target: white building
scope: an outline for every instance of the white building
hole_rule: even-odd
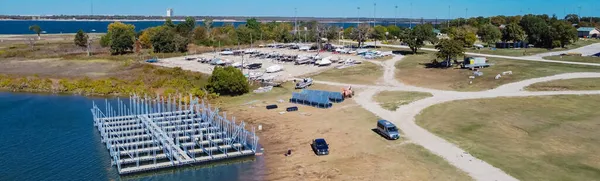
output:
[[[172,8],[168,8],[170,9],[167,9],[167,13],[166,16],[168,17],[172,17],[174,13],[173,9]]]

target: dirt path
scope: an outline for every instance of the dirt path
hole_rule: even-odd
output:
[[[456,100],[476,99],[502,97],[514,97],[556,95],[591,94],[600,94],[600,91],[568,91],[546,92],[533,92],[523,91],[524,87],[536,83],[562,79],[585,78],[600,77],[600,73],[571,73],[539,78],[531,79],[504,85],[492,90],[477,92],[465,92],[445,91],[416,87],[403,84],[394,78],[395,72],[394,64],[402,59],[403,56],[397,56],[392,59],[380,64],[385,67],[383,79],[385,82],[382,86],[352,85],[362,90],[357,95],[354,100],[364,108],[382,118],[394,122],[403,132],[403,136],[413,143],[421,145],[433,153],[445,159],[451,164],[464,171],[477,180],[518,180],[503,171],[487,163],[472,156],[462,149],[451,143],[418,126],[415,121],[415,117],[424,109],[433,105]],[[428,92],[435,96],[417,101],[407,105],[402,106],[395,111],[389,111],[382,108],[371,98],[379,92],[389,90],[415,91]],[[334,85],[348,85],[339,83],[318,81],[318,83]]]

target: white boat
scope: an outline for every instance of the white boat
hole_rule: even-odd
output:
[[[240,62],[236,62],[230,65],[233,67],[238,68],[242,67],[242,63]]]
[[[220,52],[220,55],[232,55],[235,53],[232,51],[224,51]]]
[[[298,56],[295,63],[296,65],[305,64],[309,63],[311,60],[312,59],[308,56]]]
[[[310,50],[310,46],[303,46],[299,48],[299,51],[306,51]]]
[[[267,73],[274,73],[278,72],[283,71],[283,67],[279,65],[275,65],[268,67],[266,70]]]
[[[321,66],[327,66],[332,64],[331,59],[330,61],[330,57],[326,57],[328,58],[323,58],[322,60],[315,62],[316,65]]]
[[[351,59],[345,59],[347,60],[343,61],[343,64],[354,64],[355,62],[355,60]]]

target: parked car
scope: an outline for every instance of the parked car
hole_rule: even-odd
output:
[[[319,139],[314,139],[311,145],[313,150],[314,151],[316,155],[328,155],[329,153],[329,148],[327,142],[322,138],[317,138]]]
[[[379,120],[377,123],[377,132],[388,139],[393,140],[399,139],[400,138],[398,129],[397,128],[394,124],[386,120]]]

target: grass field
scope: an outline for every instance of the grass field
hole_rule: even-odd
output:
[[[547,57],[543,57],[544,59],[551,60],[568,61],[573,62],[577,62],[596,63],[600,63],[600,57],[582,56],[549,56]]]
[[[432,68],[426,68],[426,64],[431,62],[435,57],[433,53],[423,53],[415,55],[408,55],[401,61],[396,64],[397,71],[396,78],[403,82],[412,85],[437,89],[447,90],[468,91],[474,91],[489,90],[504,84],[532,78],[548,76],[562,73],[577,72],[600,72],[598,68],[591,66],[572,65],[564,64],[524,61],[494,58],[488,58],[489,62],[495,65],[481,70],[485,74],[481,77],[474,79],[472,84],[469,84],[469,76],[473,75],[472,71],[464,69],[460,69],[450,68],[446,69]],[[514,75],[508,75],[504,76],[498,80],[495,80],[495,76],[506,71],[512,71]]]
[[[316,80],[337,82],[353,84],[375,84],[383,75],[383,69],[381,66],[368,62],[363,62],[363,64],[358,65],[351,67],[343,69],[332,69],[321,73],[313,77]]]
[[[600,78],[580,78],[578,79],[556,80],[555,81],[536,83],[526,87],[526,90],[531,91],[554,91],[577,90],[600,90]]]
[[[469,52],[487,54],[499,55],[510,56],[528,56],[543,53],[557,51],[562,51],[566,50],[579,48],[585,46],[595,43],[600,43],[600,40],[595,40],[591,39],[589,40],[580,40],[571,45],[570,45],[565,48],[560,48],[548,49],[542,48],[510,49],[499,49],[493,50],[489,48],[484,48],[480,50],[468,49],[465,51]]]
[[[423,92],[418,92],[398,91],[384,91],[380,92],[374,96],[374,100],[377,101],[382,108],[392,111],[394,111],[400,106],[408,104],[415,101],[433,96],[432,94]]]
[[[546,180],[551,181],[574,180],[600,180],[600,157],[597,153],[600,148],[600,123],[600,114],[597,110],[600,100],[600,96],[559,96],[508,98],[460,101],[451,102],[433,106],[424,110],[417,118],[417,124],[430,131],[456,144],[473,155],[503,170],[518,179],[525,180]]]

